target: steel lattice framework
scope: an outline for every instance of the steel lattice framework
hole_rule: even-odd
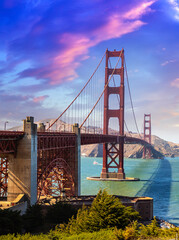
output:
[[[144,141],[148,142],[151,146],[151,114],[144,114]],[[149,146],[148,148],[145,146],[144,145],[143,152],[143,158],[149,158],[150,160],[151,156],[151,149]]]
[[[74,133],[66,133],[44,132],[39,132],[38,135],[38,158],[37,162],[38,168],[37,174],[38,184],[38,199],[41,196],[49,196],[47,195],[59,196],[65,189],[65,193],[69,196],[74,195],[74,178],[75,174],[74,170],[75,168],[74,164],[75,164],[74,160],[75,154],[75,142],[76,138]]]
[[[124,50],[118,51],[108,51],[107,49],[106,54],[105,80],[104,103],[104,117],[103,122],[104,120],[103,134],[104,134],[108,135],[109,129],[109,122],[110,118],[117,118],[119,122],[119,134],[120,136],[124,136]],[[108,169],[117,169],[117,177],[120,178],[125,178],[123,163],[124,153],[123,155],[124,149],[124,142],[122,138],[122,141],[115,143],[117,142],[111,142],[110,144],[106,143],[103,146],[103,166],[101,174],[101,178],[108,178],[110,173]],[[109,95],[114,94],[118,95],[120,100],[120,104],[119,109],[115,109],[115,110],[109,108]],[[114,74],[119,76],[119,80],[120,86],[118,87],[111,87],[109,86],[109,82],[111,78]],[[116,68],[109,68],[108,64],[111,57],[114,58],[114,57],[118,57],[118,61],[115,67]],[[120,68],[117,68],[117,65],[120,59],[121,63],[121,64]]]
[[[18,131],[13,132],[5,131],[0,131],[0,171],[0,197],[6,197],[7,195],[7,190],[8,172],[8,154],[12,154],[15,156],[16,156],[17,146],[19,138],[20,139],[24,136],[24,132]]]
[[[61,158],[60,158],[53,160],[46,168],[38,180],[38,198],[39,200],[41,196],[50,196],[57,197],[61,196],[64,191],[67,196],[73,196],[75,195],[74,186],[74,180],[73,175],[71,171],[71,169],[65,160]]]

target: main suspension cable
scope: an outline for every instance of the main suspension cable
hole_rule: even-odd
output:
[[[93,111],[103,95],[105,90],[106,90],[107,87],[115,71],[121,57],[123,50],[122,48],[122,50],[119,57],[114,69],[113,70],[113,71],[108,81],[104,87],[104,89],[97,101],[90,112],[89,113],[88,115],[80,126],[80,129],[89,117]]]
[[[132,136],[132,135],[129,131],[126,121],[124,119],[124,124],[126,128],[128,133],[129,133],[130,136]],[[117,95],[117,99],[119,104],[119,109],[120,107],[120,101],[118,93]],[[113,79],[114,87],[116,87],[115,78],[114,80],[114,76],[113,74]],[[111,70],[112,68],[111,62],[109,57],[109,62]]]
[[[105,55],[106,55],[106,50],[98,65],[93,73],[89,79],[81,90],[73,100],[68,106],[56,120],[47,128],[47,130],[51,128],[63,115],[70,107],[76,100],[80,95],[86,87],[94,75],[98,69],[100,65],[103,60]]]
[[[140,137],[141,138],[142,138],[140,134],[136,119],[135,113],[134,110],[132,98],[130,88],[128,76],[126,62],[124,57],[124,60],[125,70],[127,82],[128,88],[130,99],[132,110],[133,115],[136,127],[138,133]]]

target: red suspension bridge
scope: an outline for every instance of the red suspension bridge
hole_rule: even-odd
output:
[[[100,179],[108,178],[125,179],[124,164],[124,144],[139,144],[143,145],[143,158],[151,158],[152,153],[151,136],[151,114],[144,114],[144,133],[142,137],[139,132],[132,101],[123,49],[120,51],[110,51],[106,50],[96,69],[85,85],[79,93],[65,110],[57,119],[49,124],[48,128],[42,123],[37,127],[34,121],[33,117],[27,117],[23,122],[23,131],[0,131],[0,197],[7,197],[8,201],[12,201],[21,193],[25,194],[33,205],[41,196],[58,196],[65,192],[67,196],[80,195],[80,151],[81,145],[103,143],[103,165]],[[132,137],[128,129],[127,123],[124,119],[125,95],[124,85],[127,85],[129,98],[131,103],[131,108],[139,138]]]

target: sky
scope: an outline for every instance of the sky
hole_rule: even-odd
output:
[[[46,118],[56,118],[73,99],[76,94],[89,78],[107,48],[111,50],[124,48],[134,107],[140,129],[142,125],[144,113],[152,113],[152,133],[166,140],[179,143],[179,14],[179,0],[75,0],[0,0],[0,124],[0,128],[4,129],[4,122],[8,121],[7,127],[13,127],[21,124],[21,120],[28,116],[34,116],[36,121]],[[132,124],[132,120],[128,119],[129,125]]]

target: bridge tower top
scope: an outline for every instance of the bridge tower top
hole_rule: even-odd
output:
[[[119,122],[119,133],[120,135],[124,135],[124,51],[123,49],[120,51],[115,51],[117,50],[112,51],[106,50],[106,57],[105,76],[105,87],[108,83],[108,82],[110,75],[119,75],[120,77],[119,81],[121,86],[117,87],[113,87],[107,86],[107,87],[104,93],[104,121],[103,134],[108,134],[109,126],[109,119],[112,118],[118,118]],[[115,94],[119,95],[120,101],[120,105],[119,109],[113,110],[114,109],[109,109],[109,95],[111,94]],[[121,67],[119,68],[111,68],[108,66],[109,60],[112,57],[116,57],[121,58]]]
[[[150,144],[151,144],[151,114],[144,114],[144,140]],[[147,158],[151,159],[151,148],[146,148],[144,145],[143,154],[143,158]]]
[[[151,114],[144,114],[144,140],[151,144]]]

